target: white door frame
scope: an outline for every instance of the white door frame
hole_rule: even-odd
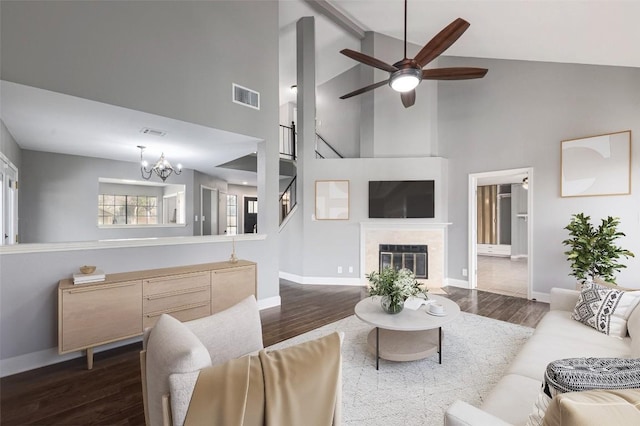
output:
[[[533,167],[523,168],[469,174],[468,199],[468,204],[469,208],[468,215],[469,222],[468,225],[469,232],[468,239],[468,280],[470,289],[477,289],[477,283],[477,192],[478,180],[482,178],[507,176],[526,173],[528,177],[527,207],[527,266],[528,272],[527,295],[527,299],[531,300],[532,296],[533,270],[533,195],[534,188]]]
[[[18,169],[5,155],[0,152],[0,174],[2,175],[0,182],[3,186],[0,192],[0,197],[3,197],[0,201],[0,208],[2,211],[0,214],[0,245],[10,245],[18,243],[18,184]],[[9,180],[13,184],[10,190],[6,187]]]

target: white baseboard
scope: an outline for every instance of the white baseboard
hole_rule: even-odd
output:
[[[279,277],[283,279],[301,284],[331,285],[341,285],[362,286],[366,286],[366,281],[360,278],[350,277],[352,278],[328,277],[306,277],[281,271],[279,273]]]
[[[281,297],[279,296],[276,296],[268,298],[257,300],[258,308],[261,310],[269,308],[276,307],[281,305]]]
[[[466,280],[461,280],[449,278],[447,278],[445,282],[446,282],[445,286],[446,285],[463,288],[465,289],[469,289],[469,282]]]
[[[85,356],[85,351],[78,351],[60,355],[56,347],[39,351],[30,353],[6,359],[0,360],[0,377],[3,377],[58,363]],[[141,341],[142,336],[140,336],[100,346],[94,348],[94,353],[98,353],[107,350]],[[260,310],[282,305],[280,295],[268,298],[258,300],[258,306]]]
[[[85,356],[85,351],[78,351],[60,355],[56,347],[39,351],[30,353],[10,358],[0,360],[0,377],[3,377],[46,366]],[[94,348],[94,353],[97,353],[141,341],[142,336],[139,336],[99,346]]]
[[[550,303],[550,294],[548,293],[536,292],[532,292],[531,295],[532,299],[536,299],[536,301],[547,303]]]

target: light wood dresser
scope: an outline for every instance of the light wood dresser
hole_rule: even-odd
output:
[[[72,279],[60,280],[58,287],[58,348],[60,354],[87,349],[87,365],[90,370],[93,365],[93,349],[97,346],[141,335],[144,329],[153,326],[162,313],[167,313],[182,321],[186,321],[210,315],[232,306],[248,296],[257,294],[256,279],[257,266],[252,262],[241,260],[235,263],[222,262],[112,274],[107,274],[105,282],[78,285],[74,285]]]

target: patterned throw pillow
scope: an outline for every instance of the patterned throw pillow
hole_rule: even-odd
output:
[[[533,410],[525,426],[539,426],[543,424],[545,414],[553,398],[562,393],[586,391],[596,389],[633,389],[640,388],[640,359],[608,358],[570,358],[553,361],[547,365],[542,388],[535,402]]]
[[[586,282],[583,286],[573,313],[572,318],[589,326],[605,334],[620,337],[625,337],[627,333],[627,319],[640,300],[640,292],[627,292],[600,285],[592,282]]]

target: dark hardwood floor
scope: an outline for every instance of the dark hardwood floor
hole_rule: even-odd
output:
[[[93,370],[87,371],[84,357],[0,379],[0,424],[5,425],[144,425],[139,364],[140,344],[134,344],[96,354]],[[265,347],[353,314],[354,305],[366,295],[362,287],[300,285],[281,280],[281,306],[261,311]],[[549,308],[548,304],[479,291],[466,290],[452,287],[446,287],[447,296],[458,303],[463,311],[517,324],[534,327]]]

